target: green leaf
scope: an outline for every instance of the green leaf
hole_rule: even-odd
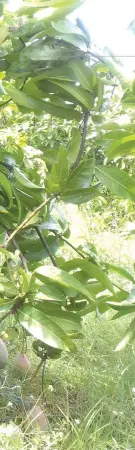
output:
[[[24,255],[27,261],[33,262],[37,262],[42,260],[48,257],[48,254],[43,245],[40,239],[36,237],[31,236],[33,237],[28,238],[28,234],[27,236],[25,235],[24,237],[20,238],[17,239],[18,244],[21,251]],[[49,245],[50,250],[52,253],[54,255],[60,245],[59,238],[55,236],[50,235],[46,237],[47,244]]]
[[[50,79],[50,80],[54,78],[55,79],[67,81],[76,81],[76,77],[74,77],[71,69],[69,64],[65,64],[60,67],[52,69],[54,70],[46,70],[42,72],[40,74],[33,78],[33,81],[36,82],[44,80],[46,80]]]
[[[48,45],[42,40],[36,40],[28,46],[23,49],[21,53],[21,58],[24,57],[34,61],[56,61],[62,59],[62,50],[60,46],[52,47],[51,47]],[[63,54],[63,59],[67,59],[67,49],[65,49],[65,57]]]
[[[122,102],[122,105],[125,110],[127,108],[134,109],[135,105],[135,96],[131,96],[124,98]]]
[[[103,62],[104,64],[109,70],[113,76],[117,78],[119,81],[123,89],[128,88],[130,87],[130,83],[124,76],[122,72],[122,70],[119,65],[114,62],[112,58],[102,57]]]
[[[52,167],[49,179],[48,187],[48,191],[51,193],[64,191],[68,174],[68,167],[67,152],[65,148],[66,147],[61,147],[61,148],[58,153],[57,161]]]
[[[67,180],[66,184],[66,188],[67,190],[74,189],[88,188],[90,185],[92,180],[92,176],[94,171],[94,160],[92,159],[85,159],[87,160],[83,160],[73,171],[72,170]]]
[[[67,0],[50,0],[44,3],[46,3],[46,6],[57,7],[62,7],[60,8],[67,6]],[[83,0],[68,0],[68,4],[72,6],[74,7],[72,8],[76,8],[80,6],[81,6],[81,4],[85,1]]]
[[[68,147],[68,156],[69,164],[71,165],[75,162],[80,149],[81,139],[81,134],[80,130],[74,127],[73,126],[71,133],[71,140]]]
[[[101,282],[102,286],[106,289],[107,289],[111,292],[114,293],[114,290],[113,285],[111,281],[105,273],[96,265],[86,260],[82,260],[78,258],[74,258],[74,259],[64,263],[62,267],[63,271],[64,270],[70,271],[77,268],[83,269],[82,270],[88,274],[90,278],[94,278]]]
[[[71,61],[69,65],[73,71],[77,80],[83,87],[85,89],[92,92],[93,90],[93,88],[96,83],[96,77],[95,75],[89,67],[80,59],[76,59],[72,61]]]
[[[29,180],[26,176],[18,167],[14,167],[14,175],[16,179],[19,183],[27,188],[39,190],[39,189],[41,190],[45,190],[39,186],[38,186]]]
[[[61,200],[66,203],[76,204],[79,205],[90,201],[99,196],[102,196],[101,192],[96,189],[97,188],[92,187],[90,188],[81,189],[75,190],[69,190],[64,192],[61,196]]]
[[[78,35],[78,36],[74,34],[63,34],[59,37],[61,37],[61,39],[65,41],[70,43],[81,50],[82,51],[86,52],[87,51],[87,47],[86,43],[82,37]]]
[[[100,135],[100,140],[107,141],[105,140],[111,141],[111,144],[107,150],[108,154],[109,152],[109,148],[111,148],[112,144],[114,144],[117,146],[117,141],[119,141],[121,142],[122,137],[123,138],[128,137],[127,133],[129,132],[122,130],[116,130],[118,129],[110,131],[109,131]],[[103,128],[104,126],[106,130],[107,124],[104,123]],[[116,141],[114,142],[112,143],[112,141]],[[108,124],[109,128],[111,125],[109,126]],[[119,145],[119,142],[118,143]]]
[[[0,274],[0,293],[5,295],[7,297],[11,298],[16,296],[17,294],[18,296],[18,291],[15,286],[15,284],[11,281],[7,280],[9,279],[7,278],[2,274]]]
[[[59,325],[66,333],[70,333],[70,334],[77,331],[81,331],[81,327],[80,320],[79,316],[78,316],[73,313],[62,310],[60,306],[56,307],[55,307],[54,303],[50,308],[50,304],[47,303],[46,305],[43,303],[41,302],[36,305],[36,309],[38,309],[44,313],[49,317],[55,321],[55,323]]]
[[[92,283],[94,282],[88,282],[90,283],[86,283],[86,286],[87,290],[95,295],[97,295],[99,293],[103,291],[104,287],[102,283],[96,282]]]
[[[0,82],[0,96],[2,96],[6,94],[5,89],[3,87],[2,82]]]
[[[0,173],[0,186],[1,186],[3,190],[6,194],[8,198],[9,203],[9,207],[11,208],[13,204],[12,193],[12,188],[11,184],[7,178],[3,173]]]
[[[1,313],[8,311],[13,307],[14,303],[14,301],[9,299],[0,299],[0,313],[3,312]]]
[[[106,154],[108,158],[108,160],[119,157],[120,156],[128,156],[135,153],[135,135],[129,135],[125,137],[124,137],[121,139],[117,141],[117,140],[109,146],[110,147],[106,150]]]
[[[129,176],[126,172],[121,170],[116,167],[106,166],[97,166],[95,172],[96,176],[101,183],[109,190],[117,195],[130,200],[135,201],[135,182],[133,178]]]
[[[116,352],[124,349],[127,345],[128,344],[134,340],[135,336],[135,317],[131,322],[124,336],[124,337],[117,346],[115,350]]]
[[[33,296],[33,294],[29,294],[29,301],[35,302],[44,301],[46,305],[46,301],[50,303],[50,302],[54,303],[59,303],[65,306],[66,304],[66,298],[64,294],[53,285],[50,285],[49,283],[45,285],[41,285],[39,289],[39,292]]]
[[[73,289],[74,290],[84,295],[90,302],[93,301],[94,301],[94,299],[84,286],[71,275],[66,272],[65,271],[52,266],[42,266],[35,270],[36,277],[37,276],[43,283],[46,279],[50,279],[54,282],[56,282],[62,286]]]
[[[84,106],[89,110],[93,109],[94,105],[94,95],[88,92],[83,88],[74,84],[69,82],[63,81],[63,83],[56,81],[53,80],[52,82],[57,85],[59,86],[70,94],[74,97]]]
[[[18,105],[19,105],[23,106],[29,110],[35,111],[39,113],[43,112],[44,111],[49,114],[59,117],[63,118],[67,118],[67,120],[75,120],[79,121],[81,117],[81,115],[78,111],[74,111],[72,108],[68,109],[52,105],[51,103],[41,100],[38,99],[28,95],[21,91],[13,87],[7,88],[6,89],[7,93],[11,96],[12,100]]]
[[[64,19],[66,20],[61,20],[57,22],[53,22],[51,23],[54,29],[58,31],[63,34],[75,34],[83,36],[85,36],[81,29],[68,20]]]
[[[103,103],[104,89],[104,84],[103,84],[101,79],[99,78],[98,79],[97,97],[98,97],[96,108],[97,111],[100,111]]]
[[[117,273],[121,276],[129,280],[134,284],[135,284],[135,279],[131,273],[124,268],[123,268],[119,266],[108,263],[105,263],[106,267],[106,268],[115,273]]]
[[[3,43],[8,34],[8,27],[4,26],[0,26],[0,44],[2,44],[2,41]]]
[[[132,86],[132,91],[134,97],[135,94],[135,81],[134,79]]]
[[[111,308],[119,312],[114,316],[113,315],[113,320],[114,320],[121,317],[132,313],[135,312],[135,300],[134,298],[134,303],[129,303],[129,301],[124,301],[124,302],[120,304],[116,303],[109,301],[111,302],[106,302]]]
[[[71,339],[55,321],[50,318],[44,313],[35,308],[28,306],[24,306],[18,310],[18,319],[22,326],[30,332],[35,338],[39,339],[43,342],[55,348],[58,348],[64,350],[70,350],[75,351],[76,349],[75,345]]]
[[[121,292],[116,293],[113,295],[108,297],[107,295],[99,296],[101,297],[96,298],[96,306],[98,306],[99,312],[102,313],[106,312],[109,308],[108,302],[110,301],[119,302],[123,301],[123,300],[128,298],[128,292],[124,291],[119,291]],[[80,315],[83,316],[88,315],[86,314],[90,313],[95,310],[95,307],[93,305],[89,305],[82,311]]]

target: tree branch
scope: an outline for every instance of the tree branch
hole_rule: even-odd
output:
[[[9,99],[1,104],[0,103],[0,108],[5,106],[12,101],[12,98],[9,98]],[[25,77],[21,87],[20,90],[21,91],[22,91],[25,84],[27,80],[27,77]]]
[[[55,267],[57,267],[57,265],[54,257],[46,241],[46,240],[42,234],[38,226],[35,226],[35,229],[45,249],[52,262]]]
[[[0,165],[1,165],[7,169],[11,172],[13,171],[13,165],[0,161]]]
[[[1,245],[0,246],[1,247],[7,247],[8,245],[16,235],[19,232],[25,227],[27,226],[30,221],[37,213],[41,211],[41,209],[49,203],[54,196],[52,197],[50,197],[41,204],[33,211],[30,213],[29,217],[28,217],[13,231],[9,237],[4,245],[5,246]],[[55,196],[56,198],[56,195]]]
[[[20,249],[15,239],[13,238],[12,237],[12,241],[11,241],[13,245],[14,249],[19,251],[20,257],[22,264],[22,266],[26,272],[28,272],[28,268],[26,260],[24,256],[20,250]]]
[[[23,297],[17,301],[16,302],[11,308],[11,309],[4,314],[0,319],[0,323],[4,321],[8,316],[15,314],[20,307],[24,302],[25,301],[25,297]]]
[[[80,256],[84,259],[85,259],[85,257],[83,253],[79,250],[70,242],[64,237],[53,230],[50,230],[64,242],[69,246]]]
[[[88,121],[90,113],[91,112],[87,111],[84,116],[83,126],[83,130],[81,143],[79,152],[77,156],[76,160],[72,166],[72,170],[74,170],[79,164],[82,158],[84,151],[85,144],[87,133],[88,125]]]

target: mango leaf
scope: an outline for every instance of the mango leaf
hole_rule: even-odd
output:
[[[121,317],[132,313],[135,312],[135,300],[134,298],[134,303],[129,303],[129,301],[125,301],[120,304],[116,303],[109,301],[111,302],[107,302],[108,305],[113,309],[119,312],[114,316],[113,315],[113,320],[117,320],[116,319]]]
[[[66,7],[67,3],[67,0],[51,0],[44,2],[47,4],[44,6],[59,7]],[[68,0],[68,4],[72,6],[74,7],[72,8],[75,8],[81,6],[82,3],[83,5],[84,0]]]
[[[2,313],[6,311],[9,311],[13,306],[14,305],[14,301],[10,299],[0,299],[0,314],[2,311]]]
[[[36,277],[40,279],[44,283],[46,279],[50,279],[55,282],[57,282],[60,286],[64,286],[65,287],[70,288],[82,294],[91,302],[91,301],[94,302],[94,298],[93,297],[81,283],[74,278],[74,277],[63,270],[57,268],[53,266],[42,266],[38,268],[37,268],[35,272]]]
[[[55,80],[51,81],[55,84],[56,84],[66,91],[74,97],[84,106],[89,110],[91,110],[94,106],[94,95],[88,92],[83,88],[72,83],[64,81],[62,83],[59,81],[53,81]]]
[[[81,327],[80,320],[79,316],[78,316],[71,312],[70,313],[61,309],[60,306],[56,307],[55,308],[54,303],[51,308],[49,302],[46,306],[44,303],[41,302],[36,305],[36,309],[38,309],[44,313],[49,317],[54,320],[56,324],[60,326],[65,332],[70,334],[74,332],[81,331]]]
[[[133,109],[134,109],[135,105],[135,96],[130,96],[125,98],[124,98],[122,102],[122,105],[124,109],[130,109],[128,108]]]
[[[3,43],[8,34],[8,27],[7,27],[3,25],[4,26],[0,26],[0,44],[2,44],[2,41]]]
[[[103,84],[101,79],[99,78],[98,77],[97,92],[97,97],[98,97],[97,101],[96,110],[99,111],[101,110],[103,102],[104,90],[104,84]]]
[[[45,285],[40,285],[38,293],[33,295],[34,294],[29,294],[29,301],[35,302],[44,301],[45,305],[49,300],[49,305],[52,301],[52,303],[57,303],[61,304],[65,306],[66,304],[66,298],[64,294],[58,289],[53,285],[49,285],[49,283]]]
[[[61,148],[58,153],[57,161],[52,167],[49,179],[48,186],[48,192],[52,193],[56,192],[60,192],[64,191],[66,183],[66,180],[68,176],[68,167],[67,152],[65,148],[66,147],[61,147]]]
[[[44,259],[48,257],[48,254],[43,245],[40,239],[35,236],[36,237],[27,238],[29,237],[25,235],[25,237],[17,239],[18,244],[21,251],[24,255],[27,261],[34,262],[36,261],[37,262]],[[55,236],[50,235],[46,237],[47,244],[48,244],[51,251],[53,255],[54,255],[60,245],[59,238]]]
[[[113,293],[114,293],[114,290],[113,285],[111,281],[105,273],[96,265],[84,259],[75,258],[65,263],[64,263],[62,267],[63,271],[64,270],[70,271],[76,268],[80,268],[81,269],[85,272],[88,273],[90,278],[94,278],[101,282],[102,286],[106,289],[107,289]]]
[[[100,282],[88,282],[90,283],[86,283],[86,286],[87,290],[95,295],[96,295],[104,290],[104,287],[102,283]]]
[[[38,190],[36,189],[45,190],[39,186],[38,186],[29,180],[26,176],[18,167],[14,167],[14,175],[17,181],[21,184],[27,188],[34,189]]]
[[[36,41],[35,41],[28,46],[23,49],[21,53],[21,58],[23,57],[27,58],[26,57],[33,61],[56,61],[61,59],[68,59],[68,56],[67,49],[64,49],[64,55],[60,46],[56,46],[56,48],[51,47],[48,45],[42,40],[38,40]],[[68,48],[68,52],[70,53],[70,51]]]
[[[5,241],[6,236],[6,232],[4,228],[2,227],[0,227],[0,245],[3,245]]]
[[[115,350],[116,352],[124,349],[127,345],[128,344],[134,340],[135,336],[135,317],[131,322],[124,336],[124,337],[117,346]]]
[[[50,80],[54,78],[55,79],[67,81],[76,81],[76,77],[74,76],[73,75],[72,71],[69,64],[65,64],[58,68],[53,68],[53,70],[46,70],[40,73],[40,74],[33,78],[33,80],[36,84],[36,82],[48,79]]]
[[[49,317],[44,313],[35,308],[28,306],[24,306],[18,310],[18,319],[22,326],[31,334],[36,338],[39,339],[46,344],[51,346],[57,348],[68,351],[70,350],[75,351],[76,347],[71,339],[55,321]]]
[[[94,199],[95,197],[102,196],[101,192],[95,188],[94,187],[90,187],[90,188],[69,190],[65,191],[61,196],[61,200],[66,203],[76,204],[79,205],[85,203]]]
[[[71,133],[71,140],[68,147],[68,156],[69,164],[71,165],[75,162],[80,149],[81,139],[81,134],[80,130],[74,127],[73,126]]]
[[[114,158],[118,158],[120,156],[128,156],[135,153],[135,135],[129,135],[125,137],[124,137],[118,141],[117,141],[110,145],[108,149],[106,150],[106,154],[108,158],[108,160],[110,160]]]
[[[89,67],[80,59],[76,59],[72,61],[69,64],[74,73],[77,80],[83,87],[85,89],[92,92],[94,87],[96,83],[96,77],[95,75]]]
[[[7,277],[6,277],[2,274],[0,274],[0,294],[6,295],[5,296],[10,298],[11,297],[16,297],[14,296],[18,295],[18,291],[15,286],[15,284],[11,281],[9,281]]]
[[[70,43],[81,50],[82,51],[86,52],[87,51],[87,47],[86,43],[82,37],[78,35],[78,36],[74,34],[63,34],[59,37],[61,37],[61,39],[65,41]]]
[[[3,173],[0,173],[0,186],[1,186],[3,190],[6,194],[8,198],[9,203],[9,207],[11,208],[13,204],[12,193],[12,188],[11,184],[7,178]]]
[[[100,135],[100,140],[107,141],[105,140],[111,141],[111,144],[106,151],[109,157],[109,149],[113,148],[115,149],[117,147],[117,143],[119,145],[121,143],[121,139],[129,137],[128,135],[128,131],[120,130],[113,130],[111,131],[107,131],[107,132]],[[106,130],[106,128],[107,124],[104,124]],[[114,147],[113,146],[114,143]],[[113,141],[115,142],[112,142]]]
[[[85,36],[81,29],[68,20],[64,19],[66,20],[61,20],[57,22],[51,22],[53,28],[63,34],[75,34],[83,36]]]
[[[96,299],[96,305],[101,313],[103,314],[105,312],[109,309],[109,305],[108,303],[109,301],[120,302],[128,298],[129,293],[125,291],[121,291],[117,293],[114,293],[116,294],[110,296],[104,295],[101,296]],[[94,308],[93,305],[89,305],[84,308],[84,310],[79,314],[82,316],[84,316],[91,312],[95,310],[95,306]]]
[[[40,111],[46,111],[46,113],[51,114],[55,116],[63,118],[67,118],[67,120],[75,120],[79,121],[81,117],[81,115],[78,111],[74,111],[72,108],[68,109],[56,106],[51,104],[51,103],[41,100],[38,99],[28,95],[21,91],[13,87],[7,88],[6,89],[7,93],[11,96],[12,100],[18,105],[23,106],[29,110],[36,111],[40,113],[42,112]]]
[[[133,178],[129,176],[126,172],[121,170],[116,167],[106,166],[97,166],[95,170],[95,172],[96,176],[101,183],[112,192],[121,197],[126,198],[130,200],[135,201],[135,182]]]
[[[92,176],[94,171],[94,160],[92,159],[87,159],[83,161],[72,171],[71,172],[67,180],[66,184],[66,188],[67,190],[74,189],[88,188],[90,185],[92,180]]]
[[[112,58],[108,58],[103,56],[102,59],[104,64],[109,70],[113,76],[117,78],[117,79],[120,83],[123,89],[128,88],[129,88],[131,83],[124,76],[122,72],[122,70],[119,65],[114,62]]]
[[[121,276],[129,280],[134,284],[135,284],[135,279],[131,273],[124,268],[121,267],[113,264],[107,263],[105,263],[106,268],[111,271],[115,273],[117,273]]]

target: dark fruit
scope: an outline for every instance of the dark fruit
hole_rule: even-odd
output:
[[[14,363],[16,367],[17,368],[23,371],[24,372],[25,372],[29,371],[31,367],[31,363],[30,362],[24,353],[20,352],[20,354],[19,352],[15,358]]]
[[[5,344],[2,340],[1,338],[0,340],[0,369],[4,369],[7,363],[8,359],[8,354],[7,349]]]
[[[46,417],[44,413],[41,409],[40,406],[36,405],[29,411],[28,416],[28,420],[30,424],[30,425],[37,426],[40,430],[41,431],[47,431],[48,429],[48,422]]]

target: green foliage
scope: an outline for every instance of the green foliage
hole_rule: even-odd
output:
[[[80,5],[82,1],[70,0],[68,4],[65,0],[48,0],[43,3],[23,5],[15,15],[8,13],[4,5],[0,29],[1,56],[0,63],[0,107],[1,123],[0,127],[1,147],[0,172],[0,235],[1,263],[0,286],[0,310],[7,313],[1,316],[1,321],[11,314],[32,336],[45,345],[60,350],[76,350],[74,340],[81,336],[81,316],[95,310],[102,314],[109,308],[119,307],[118,315],[133,311],[133,300],[129,310],[122,304],[125,300],[108,276],[109,271],[114,271],[134,283],[134,277],[123,268],[104,264],[89,247],[75,248],[66,238],[71,236],[68,222],[63,216],[62,203],[80,205],[98,199],[104,201],[112,194],[134,202],[135,198],[135,181],[133,170],[135,124],[129,109],[135,107],[134,86],[125,79],[117,63],[112,60],[95,56],[97,63],[90,60],[91,49],[87,30],[67,19],[67,14]],[[58,257],[64,241],[80,256],[67,261]],[[119,124],[119,116],[124,118],[125,108],[129,110],[128,123]],[[41,20],[35,13],[44,11],[51,14]],[[130,300],[130,292],[127,292],[126,302]],[[51,265],[46,260],[50,257]]]

